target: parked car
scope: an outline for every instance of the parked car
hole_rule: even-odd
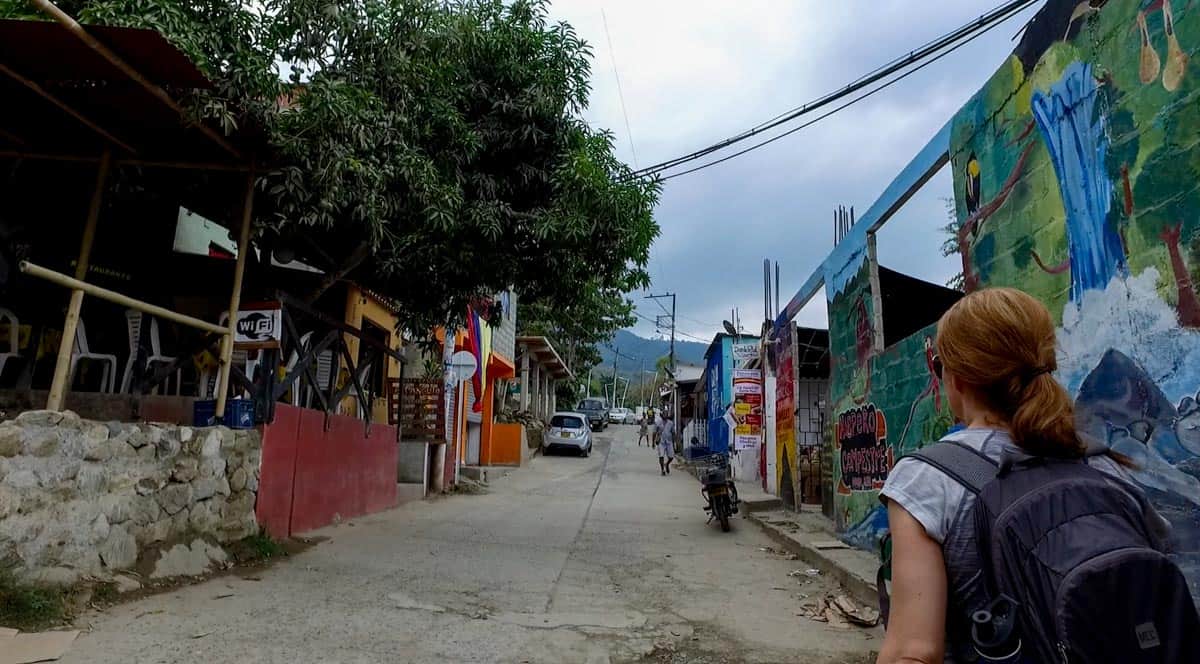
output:
[[[587,421],[594,431],[604,430],[609,422],[609,411],[605,400],[598,398],[585,398],[579,402],[576,412],[586,415]]]
[[[559,450],[568,450],[576,452],[582,456],[586,457],[590,455],[592,448],[591,428],[588,423],[587,415],[575,412],[557,412],[551,416],[549,426],[544,432],[543,447],[546,451]]]
[[[636,422],[636,417],[630,409],[622,407],[611,408],[609,412],[609,418],[611,422],[619,424],[630,424]]]

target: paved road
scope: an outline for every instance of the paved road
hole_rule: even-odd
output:
[[[801,593],[815,595],[830,589],[824,581],[787,576],[798,564],[760,550],[770,542],[750,523],[737,518],[732,534],[705,523],[695,480],[681,471],[662,478],[649,449],[635,446],[635,428],[621,426],[600,434],[591,459],[557,456],[538,458],[527,468],[493,475],[490,493],[416,503],[319,532],[330,540],[261,574],[259,581],[228,577],[116,607],[80,621],[91,626],[63,661],[71,663],[186,662],[226,663],[303,662],[869,662],[880,637],[872,630],[839,630],[795,616]]]

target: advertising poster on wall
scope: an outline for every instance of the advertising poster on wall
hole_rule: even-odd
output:
[[[734,444],[736,450],[757,449],[761,443],[763,418],[762,408],[763,402],[761,372],[757,370],[734,369],[733,376],[734,410],[733,415],[737,423],[734,433]]]

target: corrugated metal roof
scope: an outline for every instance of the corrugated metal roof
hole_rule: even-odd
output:
[[[0,72],[0,150],[32,156],[66,158],[96,158],[106,147],[114,149],[114,158],[162,162],[244,166],[214,139],[131,78],[57,22],[0,20],[0,64],[12,72]],[[85,32],[115,54],[142,77],[177,97],[181,91],[212,88],[212,84],[182,52],[153,30],[84,25]],[[249,134],[244,127],[238,140],[244,142]]]

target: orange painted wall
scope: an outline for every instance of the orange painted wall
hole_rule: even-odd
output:
[[[519,466],[522,458],[522,439],[523,425],[516,423],[495,423],[492,430],[491,453],[491,465],[504,465]]]

